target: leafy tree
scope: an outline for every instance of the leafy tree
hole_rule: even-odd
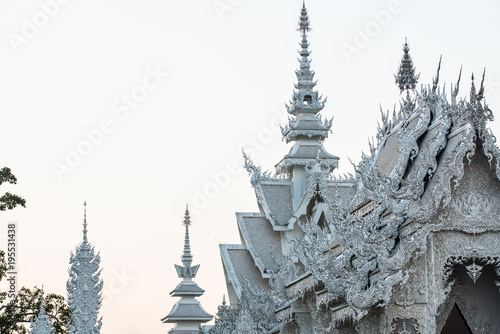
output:
[[[19,205],[25,207],[26,200],[17,195],[12,194],[7,192],[0,197],[0,211],[4,211],[13,209]],[[0,170],[0,185],[6,182],[13,184],[17,184],[17,179],[11,172],[11,168],[5,167]]]
[[[13,299],[7,301],[7,292],[0,292],[0,333],[22,334],[26,334],[27,330],[23,323],[28,324],[35,319],[40,310],[41,302],[42,290],[36,286],[32,289],[22,287]],[[70,319],[71,314],[64,297],[56,294],[48,294],[44,296],[45,309],[46,313],[53,322],[55,334],[68,334],[66,326]],[[0,211],[4,211],[13,209],[18,206],[26,207],[26,200],[19,196],[7,192],[0,197]],[[17,179],[11,172],[10,168],[5,167],[0,170],[0,185],[6,182],[13,184],[17,184]],[[0,250],[0,281],[7,275],[8,267],[5,257],[5,252]]]
[[[36,318],[40,310],[42,291],[38,286],[31,289],[23,287],[18,292],[16,297],[10,301],[6,301],[6,292],[0,293],[1,306],[0,307],[0,333],[26,334],[27,330],[23,323],[28,324]],[[67,334],[68,331],[66,326],[70,319],[70,311],[65,301],[65,297],[55,294],[48,294],[44,296],[45,310],[47,315],[53,322],[55,334]]]

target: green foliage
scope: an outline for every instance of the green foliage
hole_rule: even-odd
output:
[[[0,280],[1,282],[2,278],[6,276],[6,273],[8,269],[8,266],[5,259],[5,252],[0,250]]]
[[[10,210],[14,208],[19,205],[25,208],[26,200],[17,195],[12,194],[8,192],[0,197],[0,211]],[[11,168],[5,167],[0,170],[0,185],[6,182],[13,184],[17,184],[17,179],[11,172]]]
[[[18,292],[15,298],[11,301],[6,299],[8,293],[4,292],[0,292],[0,333],[26,334],[30,322],[35,320],[40,310],[42,291],[40,288],[35,287],[31,289],[23,287]],[[44,298],[45,307],[45,311],[47,315],[54,324],[54,334],[67,334],[68,330],[66,326],[70,319],[70,311],[65,301],[65,297],[55,294],[46,294]]]
[[[35,319],[40,310],[41,305],[42,289],[35,287],[31,289],[23,287],[17,293],[15,297],[11,300],[7,299],[7,292],[0,292],[0,333],[5,334],[26,334],[29,323]],[[68,334],[66,326],[70,319],[71,314],[64,297],[56,294],[46,294],[44,298],[45,310],[47,315],[54,324],[54,334]],[[6,192],[0,199],[0,211],[10,210],[19,205],[25,207],[26,201],[19,196]],[[17,184],[17,179],[11,172],[10,168],[5,167],[0,170],[0,185],[6,182],[13,184]],[[5,258],[5,252],[0,250],[0,282],[6,275],[8,268]]]

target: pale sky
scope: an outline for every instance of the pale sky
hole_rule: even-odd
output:
[[[46,291],[65,295],[69,254],[82,239],[83,201],[88,201],[89,239],[101,253],[104,284],[103,333],[166,333],[170,327],[160,322],[177,300],[168,295],[179,282],[173,265],[180,262],[183,243],[183,207],[188,203],[192,209],[191,245],[195,263],[202,265],[195,281],[207,291],[200,300],[207,311],[214,315],[226,289],[218,247],[218,243],[239,243],[235,213],[259,210],[243,163],[241,148],[251,155],[255,163],[270,171],[290,147],[282,141],[276,125],[286,123],[284,104],[290,99],[296,78],[299,33],[295,31],[302,1],[295,0],[137,1],[4,0],[0,2],[0,109],[3,115],[0,130],[0,167],[9,166],[18,178],[17,186],[3,185],[0,189],[24,196],[28,207],[1,213],[0,248],[5,249],[8,222],[18,222],[19,286],[44,285]],[[399,92],[393,80],[402,55],[402,45],[406,36],[421,84],[430,84],[437,68],[439,57],[443,56],[440,78],[448,94],[463,63],[460,97],[470,92],[470,76],[473,71],[479,88],[481,73],[486,66],[485,95],[494,114],[500,109],[500,48],[498,43],[500,3],[496,1],[447,1],[401,0],[329,1],[309,0],[307,4],[313,30],[309,35],[318,91],[329,98],[322,115],[334,119],[331,136],[324,142],[328,152],[340,156],[340,172],[352,172],[348,157],[357,164],[380,119],[379,103],[385,111],[399,102]],[[500,134],[499,121],[490,124],[494,134]]]

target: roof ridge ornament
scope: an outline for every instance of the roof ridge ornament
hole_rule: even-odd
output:
[[[436,76],[433,81],[433,86],[432,91],[435,92],[436,92],[437,87],[439,82],[439,75],[441,66],[442,56],[441,54],[439,61],[438,66],[438,68],[436,74]]]
[[[395,82],[398,86],[401,94],[405,90],[410,90],[408,89],[414,90],[418,82],[419,76],[421,74],[415,74],[415,68],[409,52],[410,49],[406,37],[405,38],[405,42],[403,48],[404,53],[399,67],[397,75],[395,75]]]
[[[456,106],[456,98],[459,92],[460,83],[462,71],[462,66],[461,65],[458,78],[456,84],[455,89],[452,89],[452,102],[453,106]]]

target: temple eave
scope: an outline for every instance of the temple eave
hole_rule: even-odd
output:
[[[328,137],[329,131],[328,129],[307,130],[303,129],[291,129],[283,134],[286,141],[286,143],[292,142],[293,141],[297,141],[301,137],[305,137],[310,138],[319,137],[319,141],[322,141]]]

